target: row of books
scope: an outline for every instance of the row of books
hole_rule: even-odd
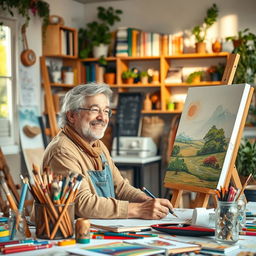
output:
[[[104,68],[99,66],[99,64],[97,63],[92,62],[85,65],[85,70],[84,79],[87,83],[92,82],[103,82],[104,70]]]
[[[74,33],[71,31],[62,29],[60,30],[61,36],[61,54],[66,55],[74,56]]]
[[[142,31],[138,29],[122,27],[117,30],[116,37],[116,56],[130,56],[135,57],[154,56],[179,54],[183,53],[183,33],[171,34],[164,34],[149,32]]]

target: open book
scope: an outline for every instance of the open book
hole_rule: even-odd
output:
[[[197,244],[194,244],[186,242],[182,242],[175,240],[167,238],[163,238],[153,237],[155,238],[151,238],[137,239],[132,241],[132,243],[136,243],[142,245],[148,246],[156,248],[160,248],[165,249],[166,253],[166,255],[180,253],[196,251],[199,251],[201,248],[201,246]]]
[[[72,248],[65,250],[73,254],[80,255],[100,256],[109,255],[122,256],[126,255],[133,256],[141,256],[154,255],[158,255],[164,253],[165,253],[165,249],[159,248],[155,248],[143,245],[132,243],[123,242],[119,241],[121,242],[116,242],[108,243],[97,245],[89,246],[78,248]]]
[[[199,245],[188,243],[176,241],[177,240],[158,238],[146,238],[142,239],[137,239],[132,241],[107,243],[98,245],[88,246],[77,249],[78,248],[72,249],[72,248],[67,251],[80,255],[90,255],[95,256],[112,255],[119,256],[123,255],[136,256],[156,255],[163,254],[167,255],[172,254],[187,252],[196,251],[200,250],[201,247]]]
[[[225,254],[237,249],[239,249],[239,245],[238,244],[230,245],[226,244],[210,243],[194,241],[194,242],[191,242],[199,245],[203,248],[201,248],[201,252],[217,255],[218,254]]]

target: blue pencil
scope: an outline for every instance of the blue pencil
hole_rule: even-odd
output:
[[[26,196],[28,188],[28,182],[27,178],[24,178],[23,183],[24,181],[22,188],[20,200],[19,204],[18,209],[19,214],[22,214],[23,209]],[[13,225],[10,239],[12,240],[14,237],[16,233],[16,219],[15,217]]]

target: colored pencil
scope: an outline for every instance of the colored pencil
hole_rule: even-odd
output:
[[[240,231],[239,234],[241,235],[252,236],[256,236],[256,232],[250,232],[244,231]]]
[[[52,247],[52,244],[44,244],[42,245],[30,245],[18,248],[13,247],[11,248],[4,248],[2,251],[3,254],[8,254],[22,252],[30,251],[34,250],[50,248]]]

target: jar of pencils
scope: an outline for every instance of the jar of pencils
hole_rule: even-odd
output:
[[[216,242],[232,244],[237,242],[239,238],[239,234],[238,215],[238,205],[236,201],[230,201],[232,202],[224,201],[218,201],[218,205],[216,211],[215,232],[215,238]]]
[[[60,239],[69,238],[74,235],[74,203],[64,204],[45,204],[35,203],[35,216],[36,236],[37,238],[46,239]]]

